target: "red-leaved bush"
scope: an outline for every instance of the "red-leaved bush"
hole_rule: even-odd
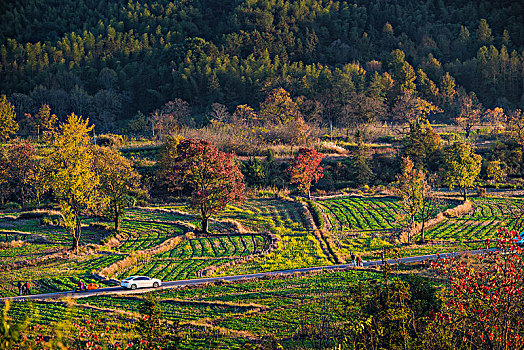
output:
[[[487,253],[467,258],[455,256],[440,258],[432,264],[447,280],[445,288],[441,292],[443,303],[441,311],[430,314],[430,321],[426,330],[426,336],[432,339],[430,347],[439,348],[512,349],[524,348],[524,284],[523,280],[524,266],[524,250],[515,244],[514,236],[518,233],[500,229],[498,239],[494,242],[487,241]]]
[[[301,148],[292,163],[288,171],[291,176],[291,183],[298,183],[298,189],[309,196],[310,196],[310,189],[312,181],[317,181],[323,177],[323,169],[320,165],[324,155],[310,148]]]

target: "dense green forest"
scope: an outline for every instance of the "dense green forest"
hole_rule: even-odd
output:
[[[457,95],[473,92],[484,107],[521,108],[524,104],[524,4],[518,1],[383,0],[339,1],[315,0],[286,1],[276,0],[191,0],[181,1],[155,0],[122,1],[82,0],[73,1],[55,0],[7,0],[0,3],[0,90],[15,106],[23,135],[23,116],[34,113],[46,102],[61,119],[72,112],[90,117],[100,131],[122,131],[133,118],[140,120],[167,102],[179,98],[188,102],[191,109],[186,121],[190,125],[205,125],[212,103],[224,104],[231,112],[239,105],[248,104],[256,109],[272,89],[282,87],[298,100],[305,119],[342,123],[342,107],[369,98],[384,104],[387,111],[402,92],[409,90],[443,109],[434,119],[448,121],[456,109],[453,102]]]

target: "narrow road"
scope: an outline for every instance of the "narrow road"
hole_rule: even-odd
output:
[[[206,278],[162,282],[162,286],[157,290],[178,288],[180,287],[198,285],[221,281],[237,281],[245,279],[258,278],[263,278],[267,276],[277,276],[291,275],[295,273],[310,272],[322,270],[332,270],[349,268],[353,264],[342,264],[338,265],[324,266],[305,268],[249,274]],[[117,286],[115,287],[110,287],[77,293],[70,291],[14,297],[0,298],[0,301],[9,300],[15,301],[30,300],[42,300],[55,299],[67,297],[78,298],[101,295],[114,294],[120,295],[145,293],[153,290],[152,288],[148,288],[133,290],[128,290]],[[435,260],[439,257],[450,257],[463,253],[457,251],[456,253],[436,254],[409,257],[398,259],[391,259],[385,260],[390,264],[422,262],[424,261]],[[382,261],[369,261],[363,263],[363,267],[371,267],[381,265]],[[474,254],[482,254],[488,251],[487,249],[467,251],[467,253]]]

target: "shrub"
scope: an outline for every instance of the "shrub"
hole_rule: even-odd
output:
[[[101,134],[103,135],[99,135],[96,137],[96,141],[97,145],[101,146],[110,147],[120,146],[124,143],[124,139],[121,135],[111,134]]]
[[[429,316],[429,325],[426,331],[428,349],[522,349],[524,345],[524,321],[523,317],[524,285],[522,278],[522,271],[524,267],[524,251],[515,245],[513,238],[517,233],[501,229],[495,246],[486,245],[495,249],[483,255],[442,258],[431,264],[436,269],[435,273],[445,278],[446,283],[439,294],[442,300],[442,310]]]
[[[35,219],[42,218],[48,215],[46,214],[48,213],[41,211],[30,211],[32,212],[27,212],[21,213],[18,217],[18,219],[24,220],[27,219]]]
[[[21,209],[21,205],[18,203],[13,202],[9,202],[4,205],[4,209],[10,210],[17,209]]]

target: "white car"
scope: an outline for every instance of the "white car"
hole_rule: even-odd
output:
[[[161,286],[161,281],[158,279],[152,278],[145,276],[131,276],[121,281],[121,287],[131,289],[133,290],[139,288],[152,288],[150,287],[156,288],[160,286]]]

